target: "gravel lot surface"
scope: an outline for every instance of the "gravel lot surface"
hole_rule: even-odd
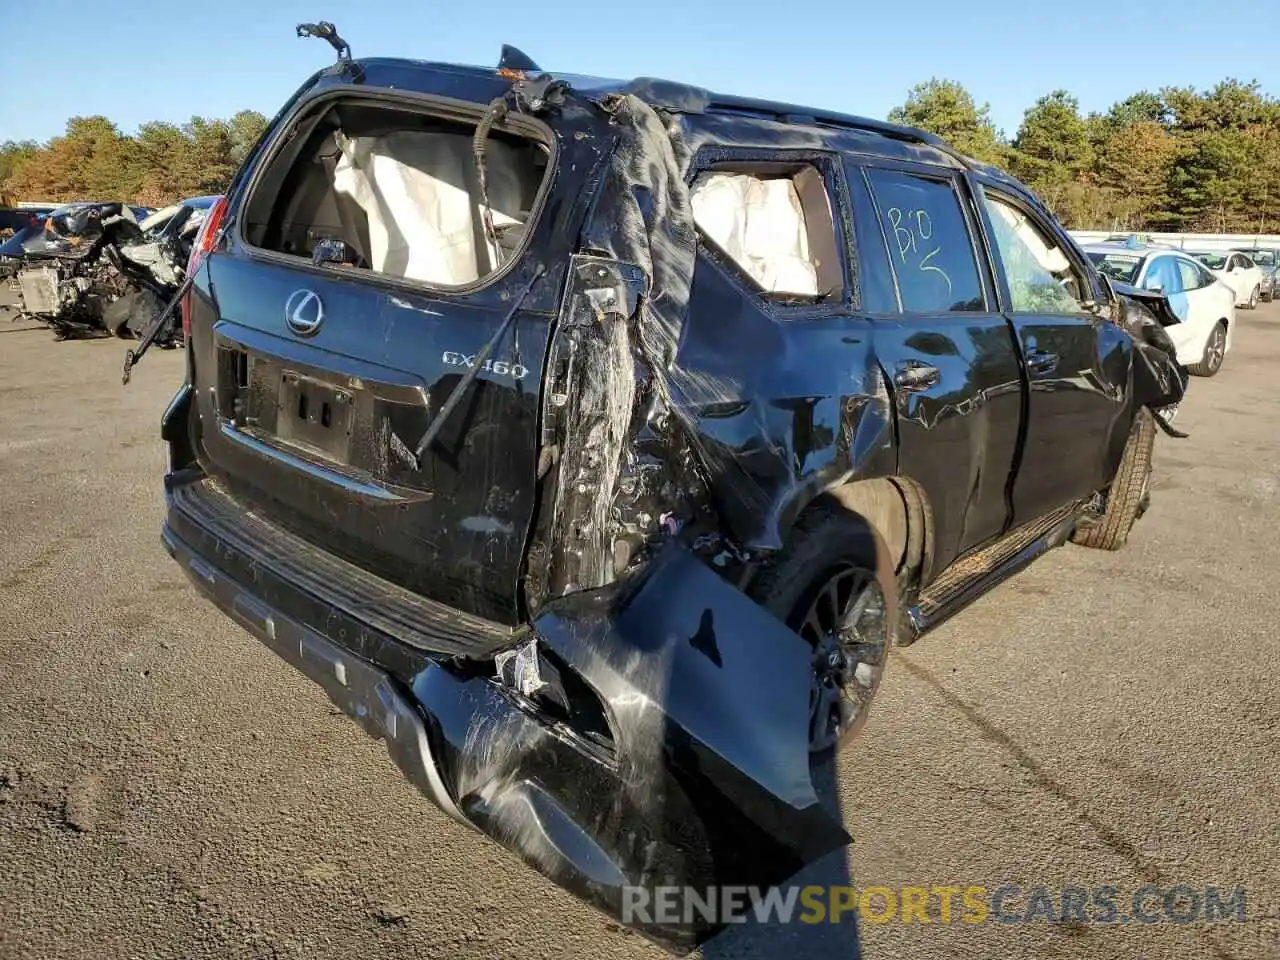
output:
[[[161,411],[181,378],[181,354],[155,351],[121,390],[121,341],[53,342],[48,330],[23,328],[0,313],[0,957],[661,958],[661,951],[603,918],[440,813],[403,782],[382,751],[308,683],[195,595],[160,546]],[[1126,894],[1144,884],[1246,887],[1247,921],[1209,924],[911,923],[734,928],[704,948],[706,957],[1208,958],[1280,958],[1280,535],[1280,303],[1241,313],[1233,349],[1217,378],[1196,381],[1179,419],[1191,440],[1158,439],[1152,508],[1119,554],[1060,548],[912,648],[894,652],[871,723],[841,761],[838,793],[856,845],[813,869],[813,877],[858,885],[1115,886]]]

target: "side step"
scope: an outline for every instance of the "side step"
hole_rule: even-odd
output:
[[[899,645],[907,645],[954,615],[980,596],[1026,567],[1045,552],[1065,542],[1071,534],[1084,509],[1084,504],[1073,503],[1013,530],[996,542],[952,564],[948,570],[920,594],[917,604],[908,610],[906,635],[899,641]]]

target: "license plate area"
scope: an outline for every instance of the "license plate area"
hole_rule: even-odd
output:
[[[348,464],[350,459],[354,398],[350,391],[290,370],[280,372],[277,396],[275,434],[278,441],[300,448],[341,464]]]

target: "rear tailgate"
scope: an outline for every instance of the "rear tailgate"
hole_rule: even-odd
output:
[[[448,292],[385,270],[335,264],[316,266],[312,260],[247,242],[268,230],[253,217],[254,179],[231,203],[238,223],[222,247],[211,254],[193,287],[191,353],[201,426],[201,464],[245,508],[368,572],[467,613],[508,624],[517,622],[524,548],[536,503],[540,388],[552,317],[573,233],[565,227],[583,181],[554,174],[567,141],[580,170],[591,167],[586,147],[547,131],[550,173],[527,215],[526,240],[491,276]],[[429,448],[416,457],[418,443],[484,345],[493,337],[542,263],[549,268],[515,312],[511,324]],[[347,233],[364,258],[379,251],[377,230]],[[266,149],[266,169],[273,151],[293,138],[285,135]],[[352,222],[349,204],[342,224],[328,223],[328,235]],[[305,230],[308,241],[325,235],[324,224]],[[405,238],[410,260],[421,251]],[[367,100],[367,87],[351,93]],[[390,265],[393,249],[377,265]]]

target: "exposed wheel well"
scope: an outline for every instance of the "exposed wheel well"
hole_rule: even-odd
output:
[[[894,573],[901,582],[904,574],[919,575],[928,573],[933,555],[931,515],[926,497],[917,484],[907,478],[896,476],[856,480],[832,488],[817,497],[801,512],[800,517],[817,510],[828,510],[835,506],[859,517],[881,538],[888,549],[894,566]]]

